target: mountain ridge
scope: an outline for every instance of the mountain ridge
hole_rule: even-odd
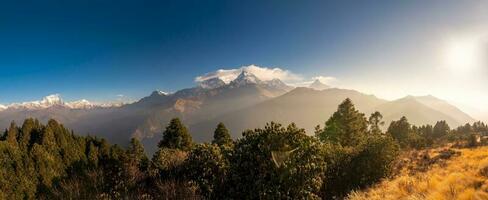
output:
[[[354,90],[335,88],[329,88],[318,90],[311,87],[292,87],[278,79],[263,81],[251,73],[243,71],[233,80],[224,84],[216,79],[209,82],[216,82],[212,86],[202,87],[201,83],[194,87],[179,90],[173,93],[155,91],[135,102],[118,106],[98,107],[90,107],[90,102],[85,100],[70,102],[64,102],[59,96],[52,96],[39,101],[34,101],[33,105],[45,105],[39,109],[10,109],[0,110],[0,128],[6,128],[11,120],[20,121],[31,116],[44,121],[53,118],[81,133],[90,134],[108,138],[114,143],[125,144],[132,137],[136,137],[154,146],[166,124],[172,117],[179,117],[188,126],[196,141],[210,141],[216,123],[223,122],[230,129],[234,137],[239,137],[241,132],[249,128],[262,127],[266,122],[273,121],[284,123],[295,122],[298,126],[306,129],[308,133],[313,133],[313,128],[317,125],[323,125],[341,102],[346,98],[350,98],[359,110],[367,115],[374,111],[380,111],[383,115],[387,126],[390,121],[397,120],[402,116],[406,116],[413,124],[420,125],[427,123],[433,124],[437,120],[446,120],[453,127],[473,121],[471,117],[445,101],[432,96],[422,97],[409,96],[391,101],[386,100]]]

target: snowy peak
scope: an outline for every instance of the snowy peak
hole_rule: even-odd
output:
[[[65,104],[66,107],[73,109],[88,109],[96,107],[96,105],[92,103],[85,99],[80,100],[71,102]]]
[[[54,95],[49,95],[43,98],[42,100],[26,102],[18,103],[13,103],[9,105],[5,106],[0,104],[0,111],[9,110],[36,110],[45,109],[53,107],[57,107],[71,109],[90,109],[100,107],[117,107],[121,104],[96,104],[89,101],[85,99],[69,102],[64,102],[59,94],[52,94]]]
[[[224,81],[217,77],[218,78],[213,78],[203,81],[199,83],[199,86],[205,89],[212,89],[221,87],[227,84]]]
[[[277,78],[267,81],[264,82],[268,88],[272,88],[276,89],[287,90],[287,91],[292,89],[294,88],[286,84],[279,79],[275,79]]]
[[[263,82],[253,74],[250,72],[243,70],[240,75],[230,83],[231,86],[238,87],[253,84],[260,84]]]
[[[310,88],[317,90],[322,90],[330,88],[329,86],[321,82],[320,80],[316,79],[313,83],[309,85],[309,89]]]
[[[160,96],[167,96],[168,94],[168,93],[158,90],[156,90],[152,92],[150,96],[154,96],[152,97],[157,96],[155,97]]]
[[[64,103],[59,94],[54,94],[45,97],[40,101],[40,105],[43,106],[48,106],[59,105],[63,105]]]

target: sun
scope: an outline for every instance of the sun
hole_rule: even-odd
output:
[[[459,38],[457,39],[451,39],[447,44],[445,50],[445,65],[449,68],[454,72],[466,72],[471,71],[475,69],[481,65],[482,58],[480,44],[478,40],[469,38]]]

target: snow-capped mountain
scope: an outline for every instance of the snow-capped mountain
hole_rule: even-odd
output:
[[[235,87],[239,87],[244,85],[253,84],[262,84],[262,81],[253,74],[247,71],[242,71],[240,75],[237,78],[230,82],[230,85]]]
[[[203,81],[199,83],[199,86],[205,89],[212,89],[221,87],[227,84],[224,81],[217,77],[218,78],[213,78]]]
[[[7,106],[1,105],[0,107],[0,111],[9,110],[39,110],[54,107],[64,108],[69,109],[88,109],[106,107],[113,107],[120,106],[120,103],[116,103],[112,104],[113,103],[99,104],[93,103],[85,99],[69,102],[64,101],[59,94],[52,94],[54,95],[49,95],[45,97],[41,100],[33,101],[18,103],[13,103]]]
[[[308,87],[316,90],[321,90],[327,89],[331,88],[327,85],[321,82],[320,80],[316,79],[313,83],[308,86]]]

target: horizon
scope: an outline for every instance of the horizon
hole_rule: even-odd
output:
[[[476,1],[413,1],[398,3],[386,1],[374,4],[362,3],[307,1],[298,3],[290,1],[274,4],[270,2],[252,1],[243,5],[237,1],[204,3],[196,1],[180,2],[148,2],[141,4],[109,1],[101,3],[87,2],[49,4],[53,2],[23,4],[13,3],[2,6],[0,14],[7,28],[0,33],[0,77],[0,104],[7,105],[13,103],[38,100],[47,95],[59,94],[67,101],[85,99],[96,102],[125,101],[134,101],[148,95],[155,90],[170,92],[195,86],[199,77],[214,75],[221,70],[229,73],[249,65],[255,65],[267,69],[262,72],[292,85],[300,85],[319,77],[324,78],[326,84],[339,88],[352,89],[388,100],[395,100],[409,95],[418,96],[432,95],[453,104],[477,119],[488,119],[488,51],[488,30],[484,25],[488,20],[488,2]]]

